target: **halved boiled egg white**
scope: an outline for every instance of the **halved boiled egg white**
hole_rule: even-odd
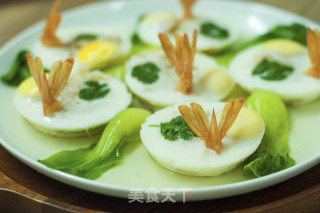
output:
[[[64,45],[60,47],[48,47],[43,45],[39,39],[30,50],[35,55],[41,56],[45,68],[49,68],[56,61],[62,58],[66,58],[71,57],[75,58],[74,71],[79,70],[79,68],[88,69],[94,69],[103,68],[117,63],[128,55],[131,49],[131,43],[129,39],[128,34],[119,30],[115,34],[114,30],[108,29],[104,29],[93,27],[82,27],[76,28],[70,28],[58,30],[57,35]],[[86,37],[92,37],[89,39],[75,39],[79,36]]]
[[[237,83],[246,90],[250,92],[256,89],[261,89],[273,91],[279,95],[285,102],[297,104],[298,103],[302,103],[314,100],[320,96],[320,80],[304,74],[310,66],[310,60],[309,60],[306,47],[294,41],[282,39],[273,39],[240,52],[231,62],[229,68],[230,74]],[[288,77],[282,80],[267,80],[263,79],[259,76],[254,76],[252,73],[256,66],[264,59],[276,62],[282,65],[288,66],[293,68],[292,73],[288,75]]]
[[[66,86],[57,98],[62,104],[64,109],[49,116],[44,116],[42,104],[38,89],[32,78],[27,79],[21,83],[15,95],[14,100],[15,107],[20,114],[34,126],[41,131],[48,134],[56,136],[69,137],[82,136],[96,133],[102,130],[108,121],[112,119],[117,114],[124,109],[131,103],[132,97],[128,91],[124,83],[117,79],[98,71],[94,71],[89,73],[78,73],[71,76]],[[92,100],[86,100],[79,97],[80,90],[86,87],[84,83],[88,81],[92,81],[108,85],[110,89],[109,93],[103,97]]]
[[[188,95],[183,94],[180,92],[176,91],[176,87],[179,80],[174,68],[161,49],[156,51],[146,51],[138,55],[132,56],[126,64],[126,71],[125,80],[130,89],[135,95],[157,107],[162,107],[184,102],[197,101],[215,101],[220,100],[227,96],[231,91],[234,85],[233,81],[230,77],[225,68],[217,64],[214,59],[198,52],[195,56],[193,67],[193,91]],[[158,77],[155,82],[147,84],[142,82],[137,78],[133,76],[133,69],[138,66],[143,65],[150,62],[159,68]]]
[[[198,137],[194,137],[190,140],[184,140],[180,138],[175,141],[166,140],[161,133],[159,125],[162,123],[168,122],[174,118],[181,115],[178,109],[178,105],[169,107],[160,110],[148,117],[142,127],[140,134],[141,139],[145,147],[156,162],[168,169],[175,172],[195,176],[215,176],[231,170],[238,166],[242,161],[253,153],[257,149],[261,142],[265,128],[262,118],[255,112],[247,108],[242,108],[236,120],[224,139],[222,141],[222,145],[220,155],[210,149],[206,148],[204,142]],[[213,107],[219,122],[219,118],[225,105],[223,102],[203,102],[199,103],[204,110],[210,122],[212,114]]]
[[[192,37],[192,33],[195,28],[198,31],[197,46],[198,51],[204,51],[202,52],[213,51],[217,51],[229,46],[235,42],[239,39],[239,33],[235,31],[231,24],[225,21],[226,19],[211,17],[196,16],[193,18],[185,20],[181,22],[179,17],[172,13],[168,12],[157,12],[146,15],[140,22],[138,28],[138,36],[145,42],[157,46],[161,45],[158,38],[158,33],[166,33],[173,41],[174,34],[177,33],[182,34],[187,33],[190,39]],[[228,36],[224,38],[214,37],[209,36],[204,34],[201,26],[206,23],[210,23],[223,29],[228,32]]]

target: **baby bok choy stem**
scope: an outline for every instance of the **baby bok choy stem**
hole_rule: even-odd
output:
[[[288,116],[286,108],[284,104],[278,95],[270,91],[256,90],[245,102],[245,106],[255,111],[263,118],[265,125],[265,133],[261,143],[255,153],[245,160],[244,171],[245,175],[252,175],[259,177],[274,173],[294,165],[295,161],[289,156],[289,146],[288,141],[289,129]]]
[[[38,161],[51,168],[63,171],[71,174],[89,179],[96,179],[109,169],[121,162],[123,149],[127,142],[136,139],[138,136],[141,125],[150,114],[147,110],[135,108],[130,108],[121,112],[113,119],[110,122],[105,129],[98,143],[89,147],[75,150],[68,150],[59,152],[43,160]]]

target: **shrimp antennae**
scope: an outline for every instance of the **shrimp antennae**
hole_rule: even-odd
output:
[[[307,28],[307,40],[308,54],[310,59],[311,65],[311,66],[305,73],[306,75],[311,76],[315,78],[320,78],[320,32],[318,31],[314,31],[310,28]]]
[[[218,125],[214,109],[213,108],[211,123],[209,127],[209,122],[207,117],[203,109],[199,104],[193,103],[190,104],[191,107],[185,105],[181,105],[178,107],[181,114],[184,119],[190,128],[195,134],[199,136],[199,138],[205,142],[205,146],[209,149],[215,150],[214,151],[219,154],[221,151],[221,144],[222,140],[226,135],[228,131],[232,126],[238,115],[243,105],[244,99],[241,98],[236,100],[234,99],[229,100],[224,107],[221,119]]]
[[[44,29],[43,34],[41,38],[42,43],[44,46],[53,47],[61,46],[63,45],[62,43],[56,35],[55,33],[58,26],[61,20],[61,15],[58,14],[59,10],[60,2],[61,4],[60,0],[56,0],[50,12],[47,17],[46,21],[46,25]]]
[[[180,0],[180,2],[183,8],[183,16],[182,20],[184,20],[189,19],[193,17],[192,12],[192,8],[194,4],[197,1],[195,0]]]
[[[175,67],[175,71],[179,77],[179,81],[176,89],[184,94],[190,94],[192,91],[192,82],[193,76],[192,74],[194,58],[196,51],[197,30],[193,30],[193,37],[192,44],[191,46],[187,34],[185,34],[182,36],[176,33],[175,35],[176,45],[175,49],[169,38],[166,34],[160,33],[159,38],[163,49],[167,57],[171,63]]]
[[[39,89],[41,97],[44,113],[45,116],[51,115],[53,113],[62,110],[63,108],[62,104],[56,99],[60,93],[66,85],[70,75],[74,62],[74,61],[71,57],[63,62],[61,60],[56,62],[52,65],[48,80],[44,71],[41,59],[37,56],[34,60],[31,54],[28,53],[27,56],[28,65],[31,73]]]

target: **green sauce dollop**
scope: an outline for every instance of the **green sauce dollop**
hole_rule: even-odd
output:
[[[147,62],[147,63],[135,66],[132,71],[131,75],[136,78],[141,82],[145,84],[151,84],[155,82],[159,77],[158,73],[160,70],[160,68],[153,63],[151,62]]]
[[[79,98],[90,101],[93,100],[103,98],[109,93],[111,89],[110,88],[108,84],[96,82],[97,81],[86,81],[85,84],[86,86],[79,91]]]
[[[282,80],[286,79],[294,70],[293,67],[292,67],[278,63],[278,62],[267,60],[269,59],[263,59],[254,69],[252,72],[252,75],[256,75],[265,80],[279,81]]]
[[[205,22],[200,25],[200,33],[206,36],[217,39],[225,39],[229,37],[229,33],[226,29],[222,28],[215,24],[211,22]]]

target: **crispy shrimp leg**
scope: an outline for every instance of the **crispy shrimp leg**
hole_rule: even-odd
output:
[[[194,4],[197,1],[195,0],[180,0],[180,2],[183,8],[183,16],[182,20],[185,20],[193,17],[192,12],[192,8]]]
[[[194,56],[196,52],[196,48],[197,32],[198,31],[194,30],[193,35],[192,46],[190,44],[187,34],[180,36],[179,34],[175,34],[176,48],[175,48],[166,34],[160,33],[159,38],[163,49],[167,57],[171,63],[175,67],[175,71],[179,77],[179,81],[176,89],[184,94],[190,94],[192,91],[192,81],[193,75],[192,75]]]
[[[307,30],[307,40],[308,54],[310,59],[311,65],[311,66],[305,73],[306,75],[311,76],[315,78],[320,78],[320,32],[318,31],[314,31],[309,28]]]
[[[62,42],[57,37],[55,33],[58,26],[61,20],[61,16],[58,13],[60,4],[60,0],[56,0],[50,12],[47,17],[46,22],[46,26],[45,26],[41,40],[43,45],[50,47],[53,47],[62,46]]]
[[[180,105],[179,110],[184,119],[190,128],[195,134],[199,136],[199,138],[205,142],[206,147],[213,150],[219,154],[221,150],[221,142],[223,138],[224,138],[236,119],[242,107],[244,100],[242,99],[232,99],[227,102],[223,110],[223,113],[220,121],[218,125],[214,109],[213,108],[211,123],[209,127],[209,122],[207,117],[204,111],[200,105],[195,103],[190,104],[191,108],[186,105]]]
[[[44,71],[41,59],[37,56],[34,60],[31,54],[27,54],[27,59],[29,68],[32,75],[39,89],[41,97],[44,113],[45,116],[51,115],[53,113],[62,110],[63,108],[62,104],[56,99],[60,93],[67,83],[69,77],[73,66],[74,61],[71,57],[63,62],[61,60],[54,63],[51,68],[49,77],[48,81]]]

